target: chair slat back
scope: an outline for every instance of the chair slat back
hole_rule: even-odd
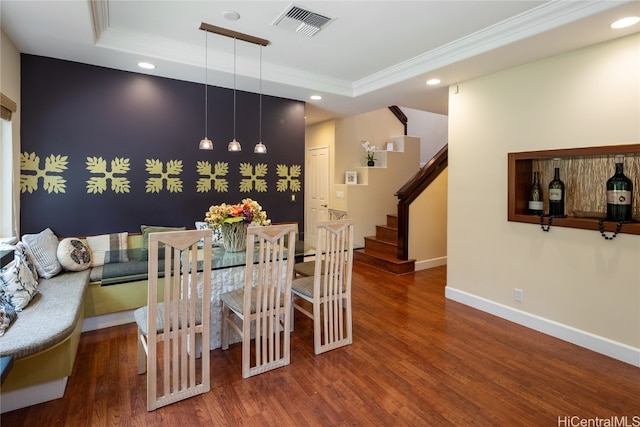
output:
[[[254,359],[251,369],[252,375],[289,363],[291,309],[291,284],[293,275],[296,225],[291,224],[264,226],[249,226],[247,234],[247,260],[245,274],[243,314],[255,322]],[[245,328],[243,340],[250,341],[250,328]]]
[[[321,340],[315,339],[316,354],[351,343],[352,339],[351,310],[351,289],[353,258],[353,221],[348,219],[318,222],[317,247],[316,245],[317,259],[321,258],[323,262],[316,262],[314,276],[314,309],[321,318],[321,328],[314,328],[314,333],[319,335]],[[317,320],[317,315],[313,315]]]
[[[208,355],[210,344],[210,315],[212,234],[210,230],[190,230],[184,231],[149,233],[148,294],[148,351],[147,360],[148,406],[159,407],[208,391],[210,387],[210,363]],[[206,352],[197,365],[200,347]],[[199,250],[197,245],[204,240],[203,248]],[[163,362],[159,370],[157,364],[158,358]],[[161,381],[161,386],[157,388],[158,377]],[[157,349],[161,347],[161,353],[157,354]]]

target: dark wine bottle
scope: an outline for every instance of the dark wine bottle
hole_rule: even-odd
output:
[[[606,219],[609,221],[622,222],[630,222],[632,219],[632,200],[633,194],[632,189],[633,185],[631,180],[624,175],[623,162],[623,156],[616,156],[615,163],[615,175],[610,178],[606,183],[607,193],[607,215]]]
[[[550,182],[549,187],[549,215],[553,217],[561,217],[565,216],[565,187],[564,183],[560,180],[559,169],[558,167],[555,167],[554,174],[554,179]]]
[[[538,215],[542,215],[544,212],[543,191],[539,183],[539,177],[540,175],[538,171],[535,171],[533,175],[533,182],[530,191],[530,195],[528,205],[529,210],[531,214]]]

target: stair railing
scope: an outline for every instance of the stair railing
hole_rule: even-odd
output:
[[[407,135],[407,126],[408,120],[407,116],[403,113],[399,107],[394,105],[394,106],[387,107],[403,125],[404,127],[404,135]]]
[[[398,249],[397,258],[401,260],[408,260],[408,238],[409,232],[408,228],[409,222],[409,206],[439,175],[448,166],[448,144],[446,144],[438,153],[395,193],[398,198]]]

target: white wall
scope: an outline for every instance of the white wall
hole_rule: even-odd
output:
[[[606,241],[595,231],[555,227],[545,234],[537,225],[507,222],[507,152],[636,143],[640,142],[640,34],[615,40],[461,83],[457,94],[450,92],[449,113],[448,267],[447,296],[538,328],[552,334],[640,366],[640,235],[621,234],[613,241]],[[515,287],[524,289],[524,302],[513,301]]]
[[[420,162],[421,166],[427,163],[448,141],[448,117],[444,115],[427,112],[404,107],[401,107],[402,112],[407,116],[407,134],[413,136],[420,138],[421,143]]]
[[[0,92],[11,99],[17,104],[17,111],[13,113],[11,122],[12,154],[14,169],[13,182],[18,183],[19,179],[20,128],[21,109],[20,88],[20,53],[15,46],[1,28],[0,30]],[[13,191],[14,208],[13,215],[7,211],[7,207],[3,205],[2,220],[2,230],[0,230],[0,237],[14,236],[19,234],[19,186],[15,185],[11,182],[5,182],[5,180],[0,174],[0,189],[3,193],[3,200],[7,191]]]

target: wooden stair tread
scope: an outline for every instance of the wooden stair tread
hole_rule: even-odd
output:
[[[364,237],[364,249],[359,249],[354,251],[354,261],[358,262],[396,274],[403,274],[415,271],[415,260],[402,260],[397,258],[398,248],[398,229],[397,224],[398,218],[398,214],[388,214],[386,225],[376,225],[376,235]]]
[[[401,260],[396,257],[367,249],[358,249],[354,251],[354,262],[357,262],[395,274],[403,274],[413,272],[415,271],[415,260]]]
[[[365,249],[358,249],[353,251],[354,253],[358,252],[359,253],[371,256],[382,259],[388,262],[396,264],[400,264],[415,263],[415,259],[401,260],[396,257],[381,252]]]

